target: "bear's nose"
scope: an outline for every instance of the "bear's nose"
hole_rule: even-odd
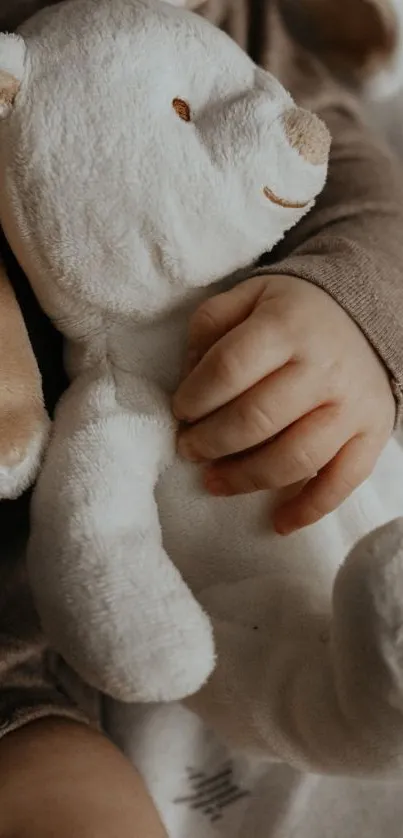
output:
[[[324,123],[315,115],[301,108],[295,107],[286,111],[281,118],[284,131],[290,145],[294,149],[298,152],[305,161],[313,165],[321,166],[325,164],[327,160],[330,148],[331,140],[330,134]]]

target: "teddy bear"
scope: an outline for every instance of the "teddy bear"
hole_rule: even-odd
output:
[[[179,459],[170,400],[180,378],[189,315],[201,301],[234,283],[312,207],[325,182],[330,141],[327,129],[316,116],[299,108],[275,78],[255,65],[227,36],[191,12],[156,0],[69,0],[38,13],[14,35],[1,35],[0,220],[11,247],[43,308],[63,335],[70,386],[58,405],[51,437],[32,502],[28,567],[39,614],[53,646],[86,682],[119,702],[185,702],[235,744],[312,769],[378,771],[395,766],[403,752],[401,656],[403,536],[401,523],[387,524],[402,510],[402,450],[392,440],[373,480],[328,521],[285,541],[270,531],[269,509],[276,497],[210,498],[202,488],[198,468]],[[367,536],[346,564],[342,560],[361,537]],[[368,537],[374,526],[389,526]]]

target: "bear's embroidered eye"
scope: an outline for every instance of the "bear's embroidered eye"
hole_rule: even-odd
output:
[[[186,122],[191,122],[191,114],[190,107],[186,101],[182,99],[178,98],[174,98],[172,102],[173,107],[180,119]]]
[[[285,208],[296,209],[301,209],[306,207],[309,203],[309,201],[305,202],[291,202],[286,200],[279,197],[268,187],[264,187],[263,192],[266,198],[270,200],[272,203],[276,204]]]

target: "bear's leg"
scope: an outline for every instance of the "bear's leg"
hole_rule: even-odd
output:
[[[32,533],[28,553],[28,567],[39,613],[51,644],[88,684],[122,701],[152,701],[178,699],[199,689],[214,666],[214,649],[210,621],[194,598],[163,548],[157,508],[154,497],[154,487],[167,455],[173,446],[172,420],[159,394],[152,394],[145,383],[128,380],[126,389],[117,395],[114,377],[104,370],[75,381],[60,403],[56,416],[54,434],[33,500],[32,513]]]

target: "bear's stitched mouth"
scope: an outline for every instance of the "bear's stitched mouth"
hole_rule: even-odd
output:
[[[266,186],[263,190],[265,197],[269,199],[273,203],[277,205],[281,206],[285,208],[296,209],[301,209],[306,207],[309,203],[309,201],[303,202],[294,202],[283,199],[275,194],[270,188]]]

